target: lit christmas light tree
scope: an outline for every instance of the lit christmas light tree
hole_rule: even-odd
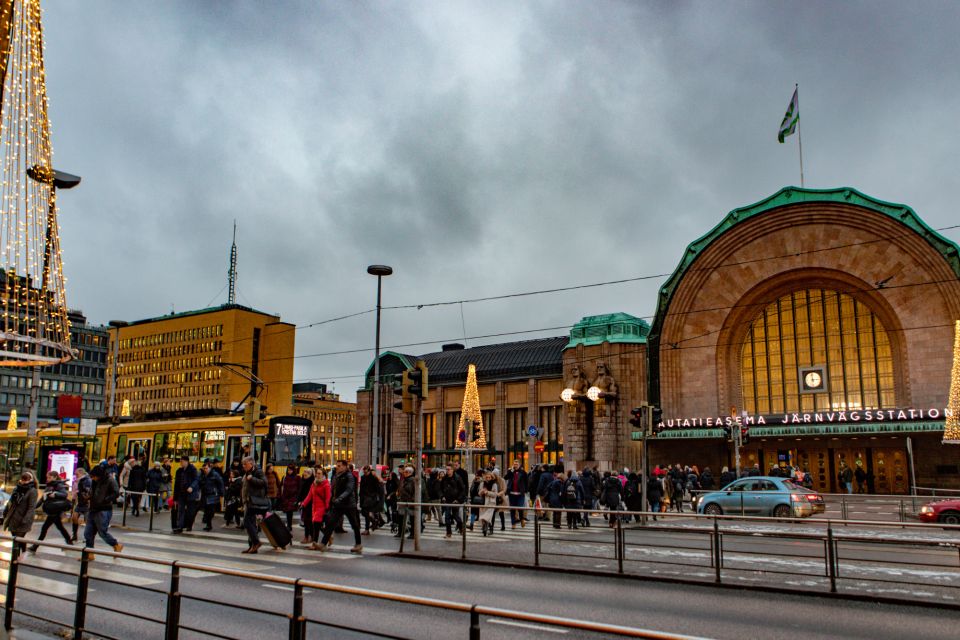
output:
[[[948,444],[960,444],[960,319],[955,323],[955,339],[953,351],[953,362],[951,374],[951,380],[947,407],[950,414],[945,420],[943,443]]]
[[[457,448],[466,449],[486,449],[487,446],[479,399],[479,395],[476,377],[476,365],[470,364],[468,368],[468,374],[457,433]],[[475,434],[475,438],[470,442],[471,434]]]

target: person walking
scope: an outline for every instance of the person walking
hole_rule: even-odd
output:
[[[364,535],[368,535],[383,524],[382,517],[384,493],[384,486],[380,479],[374,474],[370,465],[363,465],[359,486],[359,503],[364,519]]]
[[[609,471],[605,471],[603,481],[601,487],[601,503],[611,511],[618,511],[622,498],[623,485],[620,481],[619,477],[612,475]],[[608,518],[608,523],[610,527],[616,526],[617,516],[612,514]]]
[[[414,476],[415,471],[412,466],[408,466],[403,469],[403,477],[399,485],[397,494],[399,506],[399,515],[401,522],[395,537],[400,537],[403,533],[404,527],[403,522],[406,522],[406,528],[409,538],[414,538],[414,522],[416,511],[415,507],[409,506],[401,506],[405,503],[412,503],[417,501],[416,490],[416,484]]]
[[[3,528],[9,531],[12,536],[21,538],[26,536],[32,528],[34,521],[34,516],[38,498],[37,483],[31,471],[24,471],[21,475],[18,484],[14,489],[5,508],[3,519]],[[17,542],[16,544],[20,552],[26,552],[26,542]]]
[[[452,536],[452,523],[456,521],[458,533],[465,526],[461,516],[461,505],[465,502],[467,490],[460,477],[455,471],[452,465],[448,464],[440,482],[440,489],[441,501],[444,506],[443,511],[446,533],[445,538],[449,540]]]
[[[336,522],[342,518],[346,518],[354,532],[355,545],[350,549],[351,553],[362,554],[361,534],[357,501],[357,481],[345,460],[338,460],[335,466],[335,473],[331,493],[332,497],[328,521],[325,527],[320,551],[326,551],[334,530]]]
[[[238,471],[231,468],[227,473],[227,477],[224,488],[224,529],[234,525],[238,528],[243,528],[240,514],[242,509],[242,488],[243,482],[242,475],[242,468]]]
[[[145,491],[149,494],[148,508],[156,512],[161,511],[161,504],[160,495],[162,491],[164,473],[160,462],[156,461],[150,469],[146,471],[145,482]]]
[[[179,534],[186,530],[191,531],[195,517],[201,498],[199,473],[196,467],[190,463],[189,456],[183,455],[180,460],[180,468],[176,474],[174,482],[173,495],[177,511],[177,523],[172,533]]]
[[[102,466],[92,468],[90,474],[92,482],[90,507],[84,531],[84,543],[87,548],[94,548],[96,535],[98,536],[118,553],[122,551],[123,545],[110,533],[109,528],[114,504],[120,493],[119,485],[113,475],[109,475]]]
[[[298,510],[301,480],[296,465],[290,464],[286,468],[286,473],[281,482],[278,502],[279,508],[286,516],[286,526],[292,533],[293,527],[293,513]]]
[[[145,456],[138,460],[134,460],[128,472],[126,489],[132,509],[132,515],[139,518],[142,495],[146,488],[146,476],[147,472]]]
[[[74,508],[71,516],[72,528],[71,542],[76,543],[80,521],[82,518],[85,526],[88,516],[92,491],[92,484],[91,479],[88,474],[82,467],[78,467],[75,473],[74,484]]]
[[[310,548],[314,550],[321,550],[320,544],[325,518],[329,509],[331,494],[331,485],[322,466],[316,466],[307,495],[302,504],[306,520],[306,513],[310,513],[311,528],[307,533],[305,539],[309,538],[312,542]]]
[[[398,500],[397,493],[400,485],[398,473],[385,470],[384,475],[386,479],[385,484],[385,502],[387,513],[387,517],[391,525],[391,530],[397,529],[399,524],[398,522],[397,505]]]
[[[265,468],[264,475],[267,482],[267,496],[271,502],[271,509],[276,510],[278,505],[281,487],[281,482],[279,477],[275,470],[273,465],[268,463]]]
[[[527,484],[528,478],[527,474],[522,468],[520,460],[515,459],[512,467],[504,474],[504,478],[507,488],[507,495],[509,504],[512,508],[510,512],[511,525],[514,530],[519,522],[521,527],[525,527],[526,519],[524,511],[515,508],[525,506],[526,494],[528,490]]]
[[[579,511],[582,507],[583,503],[583,490],[578,477],[574,470],[570,470],[564,483],[562,498],[563,507],[566,511],[566,523],[568,529],[578,529],[579,517]]]
[[[654,513],[653,520],[657,520],[656,514],[660,512],[662,498],[663,496],[663,486],[659,478],[652,472],[647,480],[647,498],[649,506],[649,510]]]
[[[585,468],[581,474],[580,478],[580,482],[583,492],[583,504],[584,510],[581,515],[582,523],[584,527],[590,527],[590,522],[589,518],[590,514],[596,507],[596,486],[595,477],[589,468]]]
[[[252,457],[248,456],[243,459],[241,463],[244,475],[242,480],[241,499],[244,509],[243,526],[248,536],[248,548],[240,553],[247,554],[256,554],[262,545],[259,538],[258,516],[263,515],[272,506],[267,495],[267,482],[263,472],[257,467]]]
[[[164,509],[170,508],[167,503],[172,494],[173,473],[170,459],[168,457],[164,457],[161,467],[163,474],[161,486],[161,502]]]
[[[204,525],[203,530],[208,532],[212,530],[212,522],[214,515],[220,504],[220,499],[225,493],[223,481],[220,475],[213,467],[211,463],[205,463],[202,468],[199,482],[203,512],[203,516],[202,521]]]
[[[302,476],[300,482],[300,489],[298,495],[297,504],[300,514],[302,525],[304,529],[304,536],[301,543],[311,543],[313,539],[312,510],[304,504],[313,484],[314,478],[314,470],[308,467],[303,469]]]
[[[483,500],[483,506],[480,510],[479,518],[481,522],[483,536],[493,535],[494,529],[494,521],[499,494],[499,485],[492,471],[488,471],[483,474],[483,481],[478,493]]]
[[[55,526],[61,534],[68,545],[72,545],[72,539],[68,534],[62,522],[62,517],[65,512],[70,510],[72,505],[68,498],[68,488],[66,482],[60,479],[57,471],[48,471],[46,483],[42,499],[42,509],[46,516],[38,540],[44,540],[47,533],[51,526]],[[35,544],[29,549],[35,553],[39,548],[39,544]]]

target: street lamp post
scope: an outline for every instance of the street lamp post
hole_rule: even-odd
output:
[[[374,375],[371,390],[373,398],[372,416],[370,434],[369,455],[368,460],[373,464],[380,464],[380,426],[379,403],[380,380],[379,367],[381,308],[381,300],[382,278],[392,274],[393,270],[390,266],[382,265],[369,265],[366,272],[377,277],[376,327],[375,334]]]

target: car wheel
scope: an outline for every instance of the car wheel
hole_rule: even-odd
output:
[[[789,518],[792,516],[791,509],[788,505],[781,505],[776,506],[773,511],[773,516],[777,518]]]
[[[960,525],[960,512],[955,512],[951,511],[941,513],[939,520],[940,523],[950,525]]]
[[[722,515],[723,512],[721,507],[717,503],[712,503],[704,506],[704,513],[708,515],[714,515],[712,516]]]

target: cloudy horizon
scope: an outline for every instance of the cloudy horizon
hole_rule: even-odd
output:
[[[299,325],[294,380],[326,382],[351,401],[372,358],[374,323],[370,313],[306,328],[311,324],[373,309],[376,283],[365,267],[379,262],[395,268],[383,287],[384,306],[414,306],[383,312],[382,346],[427,343],[408,352],[434,352],[445,342],[489,343],[561,334],[583,316],[621,311],[649,319],[663,277],[579,290],[447,306],[415,306],[671,273],[686,247],[733,210],[799,183],[797,135],[779,145],[775,135],[797,82],[807,188],[852,187],[874,198],[910,205],[932,229],[955,225],[952,196],[960,185],[953,129],[960,90],[954,66],[960,52],[957,3],[832,2],[524,2],[141,2],[47,0],[43,3],[48,91],[56,167],[84,177],[81,186],[58,197],[68,302],[98,325],[113,319],[135,320],[225,303],[232,224],[238,222],[238,302]],[[543,329],[510,337],[482,336]],[[942,234],[957,243],[957,228]]]

